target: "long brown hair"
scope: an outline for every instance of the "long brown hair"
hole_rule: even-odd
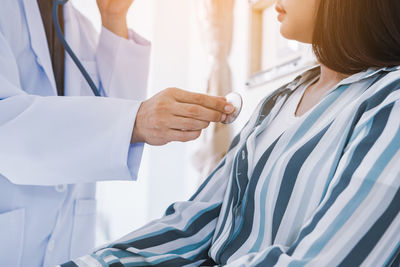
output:
[[[313,49],[316,56],[320,62],[329,68],[338,72],[346,74],[353,74],[364,70],[370,67],[383,67],[400,65],[400,0],[320,0],[316,21],[316,25],[313,37]]]

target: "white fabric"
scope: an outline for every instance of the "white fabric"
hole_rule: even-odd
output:
[[[253,168],[265,152],[265,148],[270,146],[280,135],[299,121],[311,111],[311,109],[304,114],[300,116],[296,116],[296,111],[306,89],[318,79],[316,76],[315,78],[297,88],[288,99],[269,126],[269,127],[262,132],[258,138],[259,142],[257,145],[254,155]]]

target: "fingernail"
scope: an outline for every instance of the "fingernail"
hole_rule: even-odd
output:
[[[225,111],[229,113],[234,111],[234,107],[231,105],[226,105],[224,109]]]
[[[221,121],[222,122],[224,122],[226,119],[227,115],[226,114],[222,114]]]

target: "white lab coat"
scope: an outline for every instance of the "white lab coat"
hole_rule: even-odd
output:
[[[102,180],[135,180],[139,166],[143,144],[129,145],[137,110],[145,95],[149,63],[150,45],[134,32],[130,32],[131,40],[121,39],[103,28],[100,35],[96,34],[90,22],[67,2],[64,9],[66,39],[84,64],[103,94],[112,98],[94,98],[90,89],[70,58],[66,55],[65,70],[65,97],[57,97],[55,82],[44,29],[36,0],[1,0],[0,9],[0,266],[28,266],[32,267],[53,266],[89,252],[93,249],[95,212],[96,207],[94,182]]]

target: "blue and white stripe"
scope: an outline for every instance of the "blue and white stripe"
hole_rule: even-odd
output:
[[[164,217],[151,223],[98,251],[61,266],[198,266],[205,262],[209,265],[254,266],[389,266],[399,264],[400,241],[400,67],[372,69],[351,76],[326,93],[314,108],[267,147],[262,147],[261,133],[266,129],[294,90],[319,74],[319,66],[306,72],[262,101],[248,123],[234,140],[228,153],[221,163],[189,201],[176,203],[169,207]],[[255,150],[264,152],[260,158],[254,159]]]

